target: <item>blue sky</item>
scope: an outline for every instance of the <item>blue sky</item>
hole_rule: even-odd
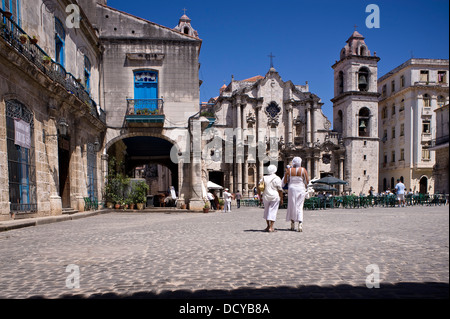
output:
[[[333,71],[331,67],[339,57],[339,53],[357,25],[357,30],[364,36],[369,49],[380,57],[378,75],[380,77],[412,57],[419,58],[449,58],[449,0],[385,0],[381,1],[347,0],[343,1],[331,0],[303,1],[304,0],[252,1],[247,0],[207,1],[182,0],[160,1],[138,0],[129,1],[119,0],[108,0],[108,5],[115,8],[171,28],[175,27],[185,8],[193,26],[203,41],[200,57],[201,101],[205,101],[219,94],[219,89],[224,83],[229,84],[232,74],[238,81],[257,75],[265,75],[270,67],[269,53],[273,53],[275,67],[284,81],[291,80],[294,84],[301,85],[308,81],[311,91],[319,96],[324,104],[323,113],[332,121]],[[365,12],[368,4],[377,4],[380,10],[380,28],[367,29],[365,21],[370,14]]]

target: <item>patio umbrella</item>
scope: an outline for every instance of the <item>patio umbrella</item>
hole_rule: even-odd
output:
[[[311,186],[313,187],[315,191],[337,191],[337,189],[333,187],[332,187],[329,185],[316,183]]]
[[[328,176],[312,182],[314,184],[318,183],[330,185],[342,185],[347,184],[349,183],[345,181],[334,177],[332,176]]]
[[[207,188],[210,189],[223,189],[223,187],[210,181],[208,181],[207,184]]]

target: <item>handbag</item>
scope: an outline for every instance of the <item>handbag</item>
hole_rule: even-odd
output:
[[[265,189],[264,177],[259,184],[258,187],[258,191],[261,193],[263,193]]]

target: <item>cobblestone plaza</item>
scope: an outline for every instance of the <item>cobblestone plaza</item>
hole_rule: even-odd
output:
[[[300,298],[448,298],[449,268],[449,217],[448,206],[414,206],[403,208],[342,209],[305,211],[304,231],[300,233],[288,230],[290,223],[284,221],[286,210],[279,210],[275,233],[266,233],[262,209],[242,207],[229,213],[178,213],[169,210],[165,213],[137,213],[116,211],[91,217],[0,232],[0,298],[257,298]],[[380,288],[367,289],[366,280],[372,271],[366,272],[369,265],[379,267]],[[79,287],[73,288],[75,269]]]

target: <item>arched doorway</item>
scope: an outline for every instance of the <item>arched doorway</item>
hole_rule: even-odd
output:
[[[428,191],[428,178],[425,176],[424,176],[420,179],[419,186],[419,192],[422,194],[426,194]]]
[[[114,162],[117,167],[114,171],[119,171],[128,178],[135,179],[144,179],[149,187],[148,195],[153,196],[165,193],[170,193],[170,188],[173,187],[178,198],[179,196],[179,176],[178,163],[174,163],[171,159],[170,154],[174,144],[170,141],[160,137],[150,136],[129,135],[121,137],[111,141],[107,147],[108,159],[114,158]]]

